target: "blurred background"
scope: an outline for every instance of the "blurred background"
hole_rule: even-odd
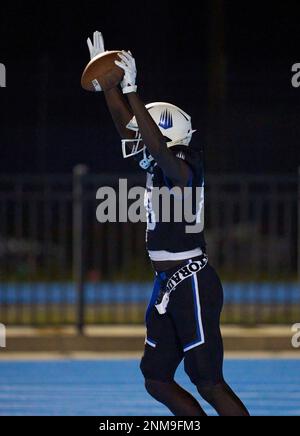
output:
[[[151,292],[153,273],[144,248],[144,224],[116,223],[99,224],[96,220],[96,190],[103,185],[117,187],[119,178],[128,178],[128,186],[144,185],[144,177],[134,163],[122,160],[120,141],[106,108],[103,95],[87,93],[80,88],[81,72],[89,59],[86,40],[96,30],[102,31],[107,49],[131,49],[137,60],[139,93],[146,103],[154,101],[169,101],[181,107],[192,116],[193,127],[197,129],[193,142],[204,147],[206,174],[206,235],[209,259],[223,278],[225,294],[224,324],[254,326],[262,324],[291,325],[300,321],[300,267],[299,144],[300,126],[299,117],[300,89],[291,87],[292,65],[299,61],[299,14],[297,2],[237,2],[222,0],[207,0],[183,3],[146,1],[129,3],[98,1],[52,3],[15,1],[3,3],[0,19],[0,62],[6,65],[7,87],[0,89],[0,321],[7,326],[59,327],[70,325],[82,333],[85,325],[142,324],[146,305]]]
[[[145,102],[164,101],[176,104],[192,116],[193,127],[197,129],[191,145],[204,147],[206,175],[206,237],[210,262],[219,272],[224,285],[225,303],[222,318],[222,330],[226,352],[224,366],[225,378],[245,403],[252,415],[300,415],[299,329],[300,325],[300,146],[300,89],[292,86],[292,65],[299,62],[299,2],[207,0],[178,2],[170,1],[111,1],[36,2],[15,0],[1,3],[0,26],[0,63],[6,66],[6,87],[0,87],[0,348],[6,331],[6,347],[0,349],[0,415],[164,415],[169,412],[145,393],[139,366],[145,336],[144,315],[152,289],[153,272],[144,247],[145,227],[143,223],[97,223],[96,218],[96,190],[103,185],[118,188],[119,178],[126,178],[129,186],[144,186],[145,178],[134,161],[122,159],[121,145],[101,93],[88,93],[80,88],[81,74],[89,58],[86,40],[96,30],[102,31],[107,49],[131,49],[137,61],[139,94]],[[180,366],[175,379],[201,400]],[[215,413],[204,403],[204,410],[210,414]]]

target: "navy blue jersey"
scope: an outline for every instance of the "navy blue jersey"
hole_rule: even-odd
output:
[[[174,194],[169,196],[169,204],[164,204],[164,197],[160,198],[155,204],[159,204],[159,208],[154,206],[154,195],[158,192],[156,188],[164,188],[169,191],[174,192],[172,183],[165,175],[163,171],[159,166],[155,164],[151,173],[147,172],[147,178],[145,198],[145,205],[147,213],[147,219],[146,242],[150,258],[155,261],[162,260],[179,260],[188,258],[199,255],[205,251],[204,226],[204,180],[202,152],[185,146],[175,146],[169,149],[175,154],[177,158],[182,159],[187,163],[190,169],[190,177],[187,189],[183,196]],[[186,216],[184,210],[184,202],[191,212],[192,222],[186,220]],[[182,213],[182,218],[178,223],[178,216],[175,211],[181,209]],[[188,228],[193,229],[192,232],[187,231]],[[170,210],[168,219],[168,214],[167,209]]]

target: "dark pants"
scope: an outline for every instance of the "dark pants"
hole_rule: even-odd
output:
[[[199,387],[223,382],[222,368],[223,364],[223,348],[220,330],[220,315],[223,303],[223,289],[219,278],[214,269],[208,264],[198,272],[182,280],[171,293],[166,313],[159,314],[154,304],[159,293],[173,273],[189,261],[184,261],[183,264],[158,275],[155,281],[153,294],[148,308],[146,320],[147,333],[144,353],[141,363],[141,371],[146,379],[168,382],[174,380],[174,374],[180,362],[184,359],[184,367],[192,382]]]

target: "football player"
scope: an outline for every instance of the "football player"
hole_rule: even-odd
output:
[[[162,403],[176,416],[203,416],[205,413],[195,398],[174,381],[175,370],[183,359],[186,373],[201,395],[221,416],[247,416],[249,412],[224,380],[222,369],[223,363],[223,348],[220,330],[220,317],[223,301],[223,290],[218,276],[213,268],[208,262],[203,230],[204,187],[202,153],[199,148],[190,145],[193,133],[190,116],[174,105],[160,102],[145,105],[137,93],[136,77],[137,73],[136,64],[131,52],[122,51],[116,64],[124,70],[124,77],[120,85],[109,83],[109,76],[102,86],[108,107],[115,125],[122,139],[122,150],[124,158],[134,157],[140,166],[146,173],[146,207],[148,219],[146,237],[147,249],[156,275],[153,294],[146,313],[146,336],[144,353],[140,367],[145,379],[145,387],[149,394]],[[195,215],[195,222],[198,226],[198,232],[187,232],[184,218],[179,223],[171,213],[169,222],[159,221],[152,204],[153,188],[178,187],[181,193],[186,187],[190,187],[193,196],[192,205]],[[91,58],[104,51],[103,37],[100,32],[95,32],[93,40],[87,40]],[[174,197],[173,202],[184,200],[185,195]],[[200,196],[194,195],[196,189],[200,190]]]

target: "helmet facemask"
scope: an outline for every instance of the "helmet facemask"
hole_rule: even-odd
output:
[[[132,139],[122,139],[122,150],[123,158],[134,157],[138,161],[141,168],[145,170],[148,169],[154,159],[150,154],[143,143],[141,136],[138,130],[134,129],[136,133],[136,138]]]
[[[122,144],[122,150],[123,158],[126,158],[134,156],[142,152],[144,148],[144,144],[142,143],[142,139],[140,134],[138,134],[137,138],[131,139],[123,139],[121,140]]]
[[[178,145],[188,146],[195,131],[191,128],[190,116],[175,106],[167,103],[153,103],[145,106],[165,137],[166,143],[168,148]],[[135,132],[135,139],[122,139],[122,153],[124,158],[133,157],[138,160],[141,168],[148,169],[154,160],[148,151],[142,140],[135,117],[133,117],[126,126],[126,128]],[[176,119],[179,124],[174,124]],[[178,125],[179,129],[175,130]],[[154,110],[157,113],[153,113]]]

